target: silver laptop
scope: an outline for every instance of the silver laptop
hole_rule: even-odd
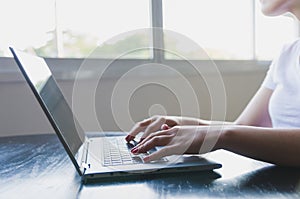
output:
[[[103,136],[88,138],[75,117],[71,109],[56,82],[44,59],[39,57],[35,56],[10,48],[11,51],[22,73],[47,117],[75,167],[77,171],[82,178],[83,182],[87,182],[96,180],[111,179],[118,176],[118,179],[126,179],[125,177],[130,177],[156,173],[170,173],[194,171],[210,171],[221,167],[220,164],[213,162],[199,156],[171,156],[149,163],[143,163],[142,158],[145,154],[134,155],[129,151],[136,143],[127,143],[125,140],[125,133],[121,136]],[[98,135],[105,135],[100,133]]]

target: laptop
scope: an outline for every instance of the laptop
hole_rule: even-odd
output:
[[[83,182],[87,183],[91,181],[117,178],[125,180],[130,177],[135,177],[149,174],[178,173],[193,171],[210,171],[221,167],[221,164],[208,160],[197,155],[191,156],[190,155],[172,156],[166,157],[156,161],[148,163],[144,163],[142,158],[145,154],[134,155],[129,151],[136,143],[132,142],[128,144],[125,140],[126,133],[122,134],[123,136],[111,134],[111,136],[101,136],[88,138],[73,113],[49,68],[43,58],[28,54],[10,47],[12,53],[17,64],[44,112],[68,155],[75,167]]]

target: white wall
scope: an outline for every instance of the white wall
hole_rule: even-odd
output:
[[[4,136],[24,134],[49,133],[53,131],[47,120],[25,81],[8,82],[0,82],[0,94],[1,92],[0,108],[1,112],[0,117],[0,136]],[[91,106],[92,99],[88,97],[95,80],[84,80],[80,81],[76,96],[80,95],[80,100],[76,99],[76,114],[79,114],[79,120],[86,131],[95,131],[99,130],[98,122],[101,120],[101,128],[105,130],[121,130],[114,121],[111,112],[110,104],[111,98],[108,94],[112,92],[116,79],[109,78],[101,82],[102,88],[101,92],[96,92],[96,109]],[[226,120],[233,120],[238,116],[258,88],[262,81],[265,74],[265,70],[260,70],[249,72],[230,72],[223,74],[227,97],[227,109]],[[168,114],[180,115],[179,103],[176,99],[176,93],[173,97],[168,91],[158,87],[150,87],[135,93],[130,102],[129,107],[132,118],[136,121],[147,117],[151,105],[158,102],[164,106]],[[210,118],[211,110],[211,102],[209,93],[203,81],[191,76],[189,79],[196,90],[197,95],[199,100],[201,116],[203,118]],[[73,83],[71,80],[58,81],[67,98],[72,105]],[[155,81],[162,80],[167,83],[176,83],[176,79],[169,77],[156,77]],[[122,130],[129,130],[132,124],[127,121],[128,117],[121,121]],[[192,116],[197,115],[191,107],[192,112],[184,114]],[[95,110],[98,116],[98,121],[93,116]],[[177,84],[178,88],[183,89],[183,84]],[[122,102],[123,99],[117,99],[116,101]],[[131,84],[130,79],[125,84]],[[192,108],[196,104],[191,104]],[[212,80],[215,76],[211,76]],[[146,77],[139,77],[144,79]]]

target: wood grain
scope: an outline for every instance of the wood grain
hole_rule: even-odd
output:
[[[166,175],[140,176],[134,179],[123,181],[112,181],[83,185],[80,178],[56,136],[52,134],[50,135],[37,135],[8,137],[0,138],[0,198],[101,198],[128,198],[132,199],[137,198],[141,199],[166,198],[194,198],[205,197],[209,198],[222,197],[230,198],[234,197],[243,198],[300,198],[300,170],[297,168],[284,168],[253,160],[224,151],[218,151],[204,156],[208,158],[223,164],[223,168],[219,169],[214,172],[199,172],[171,175]]]

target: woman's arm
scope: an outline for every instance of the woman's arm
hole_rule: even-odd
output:
[[[253,126],[264,127],[272,127],[272,123],[270,117],[268,109],[269,103],[270,98],[273,92],[273,90],[267,88],[261,87],[254,96],[241,114],[234,123],[234,124],[241,125]]]
[[[255,159],[284,166],[291,166],[300,167],[300,129],[278,129],[237,125],[226,125],[224,126],[176,126],[172,128],[154,133],[145,138],[142,142],[132,149],[132,153],[143,153],[151,149],[156,146],[164,146],[164,147],[148,156],[144,158],[146,162],[159,159],[162,157],[177,154],[200,154],[219,149],[223,149]]]
[[[224,130],[220,137],[217,147],[252,158],[284,166],[300,166],[300,129],[277,129],[256,127],[242,126],[233,126]]]

